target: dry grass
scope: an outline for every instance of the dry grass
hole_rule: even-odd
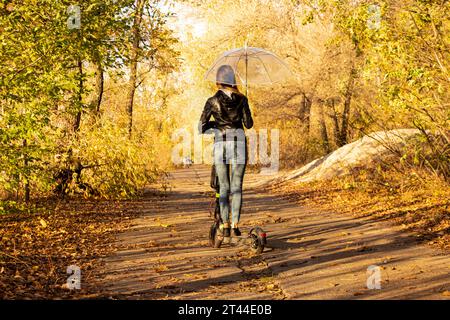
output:
[[[376,219],[389,220],[400,225],[406,230],[415,234],[430,244],[450,249],[450,187],[448,183],[436,177],[428,175],[423,172],[413,171],[402,173],[391,168],[387,170],[381,170],[363,171],[351,176],[336,178],[330,181],[296,184],[292,182],[286,183],[282,186],[278,186],[273,190],[287,195],[302,204],[321,207],[321,208],[358,216],[370,216]]]

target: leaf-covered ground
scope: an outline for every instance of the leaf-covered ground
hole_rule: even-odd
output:
[[[286,268],[303,270],[322,261],[316,258],[326,256],[325,251],[346,237],[357,236],[361,230],[349,230],[335,221],[332,226],[320,226],[333,217],[355,215],[396,222],[417,236],[418,240],[448,249],[450,245],[450,190],[445,182],[430,177],[425,183],[417,174],[405,175],[390,173],[367,172],[354,176],[330,181],[296,185],[288,183],[272,188],[277,195],[251,193],[246,196],[243,229],[257,224],[269,229],[271,248],[262,256],[266,262],[248,260],[231,247],[214,251],[208,247],[205,231],[211,222],[207,215],[210,198],[202,192],[208,189],[208,170],[204,170],[201,183],[193,183],[192,171],[175,181],[178,189],[163,202],[152,196],[128,201],[107,201],[76,199],[49,202],[33,209],[33,213],[11,213],[0,216],[0,299],[62,299],[122,297],[113,287],[105,295],[105,284],[114,283],[118,286],[125,284],[121,290],[133,292],[136,279],[148,279],[136,282],[136,286],[149,286],[172,279],[179,268],[180,279],[166,286],[171,293],[154,288],[145,292],[153,298],[182,298],[213,297],[229,293],[231,298],[235,289],[246,297],[283,298],[290,290],[292,299],[308,284],[292,288],[291,277],[283,275]],[[66,284],[68,275],[66,271],[69,265],[80,266],[82,281],[81,290],[69,290]],[[220,267],[208,271],[190,259],[212,262],[210,254],[217,257]],[[110,260],[108,279],[99,279],[103,256]],[[370,238],[357,237],[354,258],[362,259],[368,255],[356,247]],[[333,261],[348,254],[348,244],[342,248],[335,248]],[[160,253],[174,259],[174,266],[162,268]],[[187,276],[211,272],[210,278],[193,280]],[[319,229],[317,239],[305,234],[312,226]],[[391,275],[391,285],[396,284],[401,290],[402,280]],[[126,230],[121,243],[114,242],[116,234]],[[422,267],[434,270],[433,264],[424,258]],[[437,293],[448,292],[448,287],[438,283]],[[307,207],[316,207],[321,214],[308,214]],[[290,198],[300,203],[296,208],[282,198]],[[395,270],[410,268],[406,259],[404,265],[394,265]],[[130,250],[146,251],[131,258],[128,254]],[[125,296],[129,298],[143,298],[138,291]],[[366,261],[356,260],[341,266],[353,266]],[[389,251],[390,256],[402,256],[403,251]],[[372,252],[377,256],[388,253],[379,249]],[[230,274],[217,276],[215,272],[228,270]],[[154,241],[169,243],[165,246],[155,246]],[[345,296],[352,295],[351,281],[349,292],[341,292]],[[285,291],[274,293],[282,283]],[[178,256],[187,261],[179,266]],[[132,247],[143,241],[144,248]],[[215,280],[228,285],[214,286]],[[304,273],[300,273],[299,280],[306,281]],[[263,280],[265,276],[271,279],[268,285]],[[339,231],[338,239],[333,232],[333,228]],[[137,223],[142,228],[129,229]],[[201,286],[202,290],[192,289],[191,286]],[[232,260],[219,260],[224,255]],[[194,185],[201,190],[195,194]],[[379,234],[384,239],[390,234]],[[254,181],[258,176],[249,174]],[[407,257],[416,253],[408,251]],[[122,270],[118,273],[113,272],[116,268]],[[311,277],[316,277],[315,272],[311,271]],[[119,254],[112,255],[117,249]],[[427,271],[419,276],[428,275]],[[286,231],[289,235],[285,240]]]
[[[447,299],[450,286],[448,279],[448,268],[450,261],[447,251],[425,245],[410,232],[404,232],[400,227],[374,219],[368,216],[358,217],[335,210],[326,210],[296,203],[289,198],[289,194],[275,194],[266,189],[256,187],[263,178],[259,173],[246,173],[241,226],[244,236],[253,226],[261,226],[268,236],[267,246],[261,255],[255,257],[247,247],[236,247],[225,244],[219,249],[211,248],[208,239],[208,230],[213,219],[207,214],[214,197],[209,185],[210,166],[195,166],[172,172],[169,180],[173,188],[163,199],[141,199],[141,205],[136,207],[142,214],[127,231],[120,234],[117,241],[118,251],[106,259],[104,265],[98,271],[97,287],[104,289],[103,297],[116,299]],[[379,265],[382,275],[381,284],[383,290],[370,290],[367,286],[367,268],[372,265]],[[330,198],[340,193],[329,188]],[[320,197],[311,192],[312,204]]]
[[[401,225],[405,230],[415,233],[418,238],[429,243],[446,249],[450,249],[450,186],[444,181],[438,178],[423,174],[414,172],[407,174],[397,172],[393,170],[384,171],[374,170],[360,172],[352,176],[337,178],[332,180],[297,184],[290,182],[274,187],[273,191],[285,194],[294,199],[299,203],[311,206],[317,206],[322,209],[333,210],[337,212],[351,214],[358,216],[370,216],[376,219],[389,220]]]
[[[0,216],[0,299],[21,299],[72,298],[95,296],[96,288],[83,285],[80,290],[68,290],[66,283],[68,277],[67,266],[76,265],[82,270],[82,284],[88,284],[92,276],[91,272],[101,260],[99,259],[114,251],[113,241],[115,233],[119,232],[128,225],[135,214],[130,208],[128,201],[105,201],[78,199],[63,201],[50,200],[43,206],[35,207],[32,213],[8,213]]]

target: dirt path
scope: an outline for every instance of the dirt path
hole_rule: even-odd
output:
[[[246,248],[228,247],[213,249],[208,246],[208,230],[212,220],[207,214],[211,203],[209,183],[209,166],[195,166],[188,169],[178,170],[170,176],[174,187],[167,197],[156,199],[152,196],[141,204],[142,216],[135,220],[133,227],[118,236],[119,252],[105,260],[100,285],[110,297],[135,299],[352,299],[449,299],[450,281],[450,255],[418,244],[414,238],[383,222],[363,219],[331,212],[320,212],[299,206],[285,198],[250,188],[252,184],[262,178],[258,175],[248,174],[245,180],[244,208],[242,215],[242,229],[247,230],[254,225],[261,225],[268,232],[269,246],[261,256],[253,256]],[[366,288],[367,268],[371,265],[381,266],[381,290],[370,290]]]

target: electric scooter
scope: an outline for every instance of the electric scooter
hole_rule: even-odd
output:
[[[253,227],[247,235],[224,237],[223,234],[223,223],[220,212],[219,185],[218,178],[216,174],[215,165],[212,165],[210,186],[215,191],[214,212],[214,221],[210,228],[209,237],[210,245],[215,248],[220,248],[222,244],[229,244],[235,246],[242,245],[249,246],[252,251],[257,254],[261,254],[263,251],[267,243],[267,236],[261,227]],[[212,215],[212,209],[209,214]]]

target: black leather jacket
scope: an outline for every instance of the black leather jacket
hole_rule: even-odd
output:
[[[248,129],[252,128],[253,124],[253,121],[248,103],[248,99],[244,95],[234,92],[231,94],[231,98],[221,90],[218,90],[215,95],[207,100],[200,121],[201,128],[201,133],[205,133],[209,129],[218,129],[224,134],[227,129],[243,129],[243,125]],[[211,116],[214,116],[214,121],[210,121]]]

